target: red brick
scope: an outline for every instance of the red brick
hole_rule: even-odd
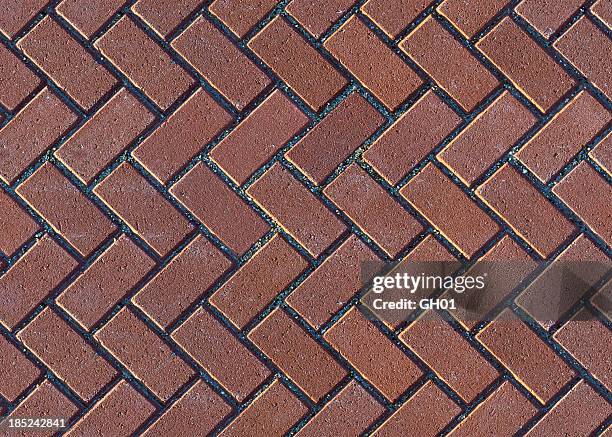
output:
[[[405,343],[443,380],[467,402],[471,402],[488,386],[498,377],[498,372],[449,324],[433,311],[429,311],[414,322],[400,335],[400,339]]]
[[[63,17],[88,39],[104,25],[121,7],[125,3],[124,0],[63,0],[56,8],[57,13]]]
[[[280,236],[276,235],[256,253],[220,288],[210,298],[210,303],[222,311],[237,327],[242,328],[254,317],[273,301],[276,295],[289,286],[308,266],[308,262]]]
[[[38,225],[3,189],[0,189],[0,230],[0,250],[9,256],[13,254],[15,251],[29,240],[38,229]]]
[[[0,3],[0,30],[11,39],[20,30],[32,19],[33,19],[48,2],[48,0],[6,0]]]
[[[345,23],[325,42],[324,46],[336,58],[369,90],[388,107],[392,110],[396,109],[420,86],[422,82],[415,72],[396,55],[357,17],[354,16]]]
[[[376,140],[363,156],[365,161],[369,163],[393,185],[397,184],[402,178],[420,162],[459,125],[461,118],[431,91],[429,91],[421,98]]]
[[[75,260],[48,236],[44,236],[31,247],[4,275],[0,276],[0,323],[11,329],[40,303],[47,295],[53,291],[77,265]]]
[[[159,180],[165,184],[189,161],[230,122],[231,118],[222,107],[217,104],[212,97],[203,90],[199,89],[132,152],[133,156]]]
[[[599,426],[603,424],[612,412],[612,408],[606,400],[583,381],[582,380],[565,396],[526,434],[530,437],[543,437],[553,435],[591,435]]]
[[[243,53],[224,35],[212,24],[204,18],[200,17],[189,26],[179,37],[172,42],[172,46],[208,81],[226,97],[237,109],[241,110],[271,84],[271,80]]]
[[[16,336],[47,366],[62,380],[84,400],[89,401],[105,386],[114,378],[117,372],[112,366],[96,353],[94,349],[62,319],[50,309],[46,308]]]
[[[515,232],[525,239],[527,243],[543,257],[547,257],[574,232],[574,227],[568,219],[560,212],[525,178],[515,169],[506,163],[490,178],[476,190],[476,194],[503,218]]]
[[[546,403],[561,390],[561,388],[573,378],[574,374],[573,370],[527,326],[509,310],[505,310],[501,315],[476,336],[477,338],[542,404]]]
[[[588,93],[583,91],[576,96],[563,110],[555,115],[516,155],[522,162],[544,182],[546,182],[557,173],[612,120],[610,113],[594,98]]]
[[[116,84],[116,79],[103,67],[95,61],[91,55],[58,24],[50,18],[46,17],[16,45],[43,70],[81,106],[87,110],[103,97]]]
[[[599,289],[591,299],[591,302],[595,308],[602,312],[604,316],[611,320],[612,320],[612,306],[609,304],[612,300],[612,279]]]
[[[515,9],[517,13],[530,23],[541,34],[547,39],[555,32],[565,23],[566,23],[582,4],[582,0],[523,0]]]
[[[389,400],[394,401],[406,391],[421,375],[419,368],[373,324],[366,319],[356,308],[352,308],[329,330],[324,334],[324,338],[360,373]]]
[[[165,329],[175,320],[194,302],[231,266],[231,262],[210,242],[204,237],[198,236],[134,296],[133,300],[156,324]]]
[[[445,428],[452,418],[462,411],[447,395],[432,382],[429,381],[413,395],[390,417],[386,420],[376,432],[376,437],[391,437],[403,435],[409,428],[414,435],[425,436],[432,436],[437,435]]]
[[[521,427],[530,419],[534,416],[537,410],[510,382],[506,381],[489,396],[466,417],[450,434],[455,437],[467,436],[488,435],[505,436],[516,435]]]
[[[95,176],[115,159],[154,121],[155,117],[126,89],[121,89],[97,112],[68,139],[54,154],[86,184],[91,183]]]
[[[32,384],[37,379],[41,372],[36,366],[26,358],[22,352],[6,340],[4,337],[0,336],[0,380],[2,384],[0,387],[0,395],[12,402]]]
[[[273,166],[256,182],[246,192],[271,216],[276,220],[301,244],[314,256],[318,257],[328,247],[346,230],[346,226],[311,193],[292,176],[290,172],[277,163]]]
[[[394,38],[412,22],[433,2],[430,0],[370,0],[360,9],[369,17],[390,37]]]
[[[608,136],[599,143],[590,153],[591,157],[608,173],[612,175],[612,134],[608,134]]]
[[[269,226],[256,212],[204,164],[198,163],[180,180],[169,190],[201,222],[225,244],[238,254],[243,255],[253,244],[267,233]],[[221,204],[224,208],[210,208],[211,204]]]
[[[47,162],[35,172],[22,184],[16,190],[30,205],[51,224],[56,231],[60,234],[84,256],[88,255],[100,245],[114,231],[114,226],[106,216],[88,199],[52,164]]]
[[[467,38],[471,38],[481,29],[505,6],[509,3],[509,0],[489,0],[485,1],[477,0],[446,0],[437,8],[438,12],[444,16]]]
[[[386,410],[358,383],[354,379],[328,403],[296,434],[300,437],[316,437],[326,435],[360,435]]]
[[[281,309],[277,308],[248,334],[248,338],[261,350],[290,378],[314,401],[318,402],[346,376],[347,372],[321,346],[301,328]]]
[[[293,308],[309,323],[317,329],[323,325],[349,301],[363,286],[365,282],[363,275],[364,263],[380,261],[376,254],[356,236],[352,235],[313,272],[287,297],[286,302]]]
[[[505,90],[496,100],[482,112],[455,138],[438,154],[438,159],[448,167],[467,185],[471,185],[481,176],[513,146],[535,123],[536,119],[529,110]]]
[[[29,94],[31,94],[40,83],[40,79],[36,76],[26,67],[22,61],[4,46],[0,44],[0,103],[12,112]]]
[[[164,256],[178,244],[191,230],[191,226],[187,220],[128,163],[123,163],[95,188],[94,192],[142,238],[160,255]],[[155,210],[155,214],[150,213]]]
[[[482,39],[476,45],[515,86],[522,92],[543,112],[547,112],[573,85],[573,80],[545,51],[510,19],[506,17],[491,31]]]
[[[608,27],[612,28],[612,2],[609,0],[597,0],[591,7],[591,12],[604,22]]]
[[[400,191],[401,195],[405,198],[422,214],[452,243],[467,257],[471,257],[488,241],[498,232],[499,226],[448,178],[432,164],[428,164],[425,168],[405,185]],[[465,224],[470,222],[470,226],[466,228]],[[453,214],[448,213],[453,210]]]
[[[152,40],[132,22],[129,18],[124,16],[94,44],[110,61],[164,111],[173,103],[193,84],[193,79],[179,66]]]
[[[249,435],[256,436],[281,436],[286,434],[308,411],[307,407],[277,379],[262,393],[225,429],[219,435],[224,437]]]
[[[202,0],[139,0],[132,6],[132,10],[138,15],[162,37],[167,37],[189,15],[198,8]]]
[[[70,127],[78,119],[47,87],[40,91],[16,116],[0,129],[0,151],[3,157],[0,163],[0,176],[6,183],[12,183],[21,172],[57,141]]]
[[[155,264],[152,259],[148,256],[125,235],[122,235],[103,253],[74,281],[57,297],[56,302],[81,324],[85,329],[90,330],[130,291]]]
[[[422,68],[452,97],[467,111],[471,111],[498,86],[498,82],[492,74],[465,48],[432,17],[428,18],[416,28],[401,42],[400,47]]]
[[[155,407],[125,381],[123,379],[114,387],[77,422],[67,435],[74,436],[101,435],[105,434],[114,435],[132,435],[155,411]]]
[[[240,185],[244,184],[255,171],[269,160],[293,137],[306,126],[309,120],[281,91],[276,90],[246,118],[210,152],[210,157],[229,174],[232,179]]]
[[[320,184],[350,155],[368,139],[384,123],[384,117],[357,92],[354,92],[324,118],[311,130],[292,148],[287,152],[286,157],[303,171],[315,183]]]
[[[181,358],[177,357],[165,343],[139,319],[124,307],[120,312],[95,334],[95,338],[117,358],[123,365],[139,379],[156,395],[165,402],[170,397],[193,376],[193,371]]]
[[[323,192],[387,253],[393,258],[423,229],[417,220],[395,200],[363,170],[357,164],[353,164],[329,185]]]
[[[286,6],[286,11],[294,17],[309,33],[318,38],[324,33],[347,12],[353,6],[354,0],[293,0]]]
[[[172,338],[225,389],[240,402],[244,401],[255,389],[259,387],[270,374],[269,370],[227,329],[210,314],[206,310],[199,308],[172,334]]]
[[[318,111],[347,85],[347,80],[318,52],[312,47],[298,34],[291,27],[282,17],[276,17],[249,42],[248,46],[290,87],[312,108]]]
[[[199,381],[179,399],[155,422],[142,435],[150,437],[154,436],[187,435],[198,435],[211,433],[219,422],[232,411],[231,407],[224,402],[222,398],[203,382]]]
[[[276,0],[254,0],[247,2],[240,0],[214,0],[209,7],[210,12],[215,15],[237,35],[242,38],[261,20],[268,14],[277,3]]]

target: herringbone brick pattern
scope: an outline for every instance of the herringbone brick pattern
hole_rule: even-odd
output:
[[[475,436],[502,435],[583,436],[611,432],[612,348],[609,277],[597,278],[589,295],[572,304],[560,319],[544,325],[529,314],[529,298],[520,293],[549,264],[566,259],[612,260],[611,55],[612,3],[608,0],[281,0],[137,0],[3,0],[0,4],[0,415],[65,417],[67,435],[338,435],[431,436],[441,434]],[[369,318],[359,302],[361,263],[372,261],[458,261],[467,267],[484,260],[517,260],[534,264],[530,277],[504,277],[507,288],[488,298],[489,320],[471,321],[454,312],[420,313],[394,326]]]

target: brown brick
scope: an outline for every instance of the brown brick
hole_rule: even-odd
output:
[[[465,48],[432,17],[428,17],[401,42],[400,47],[422,68],[452,97],[467,111],[471,111],[498,86],[498,82],[492,74]]]
[[[423,229],[417,220],[395,200],[363,170],[356,164],[352,164],[324,190],[324,193],[387,253],[393,258]]]
[[[610,28],[612,28],[612,2],[609,0],[597,0],[591,7],[591,12],[595,15],[601,20]]]
[[[294,17],[309,33],[318,38],[324,33],[347,12],[355,2],[351,0],[291,0],[285,10]]]
[[[314,256],[318,257],[328,247],[346,230],[346,226],[311,193],[285,169],[278,163],[273,166],[256,182],[247,190],[248,194],[270,215],[276,220],[299,242]]]
[[[437,9],[439,13],[446,17],[466,38],[471,38],[481,29],[505,6],[509,3],[509,0],[489,0],[485,1],[477,0],[445,0]]]
[[[47,0],[6,0],[0,3],[0,31],[10,38],[14,38],[12,37],[28,23],[48,2]]]
[[[0,44],[0,103],[12,112],[29,94],[31,94],[40,83],[40,79],[29,70],[20,59],[5,47]]]
[[[612,175],[612,132],[607,137],[600,142],[590,153],[591,156],[607,173]]]
[[[125,3],[124,0],[63,0],[56,8],[57,13],[63,17],[68,21],[83,35],[88,39],[104,25],[121,7]]]
[[[116,79],[103,67],[95,61],[91,55],[58,24],[47,16],[17,44],[26,54],[81,106],[87,110],[103,97],[116,84]]]
[[[95,176],[115,159],[154,121],[155,117],[126,89],[121,89],[97,112],[68,139],[54,154],[86,184],[91,183]]]
[[[268,14],[277,3],[276,0],[254,0],[247,2],[240,0],[214,0],[209,7],[210,12],[215,15],[237,35],[242,38],[261,20]]]
[[[222,398],[202,381],[199,381],[179,399],[155,422],[142,434],[147,437],[177,435],[198,435],[211,433],[219,422],[232,411],[231,407],[224,402]]]
[[[515,9],[517,13],[530,23],[541,34],[547,39],[555,32],[565,23],[566,23],[582,4],[582,0],[523,0]]]
[[[487,435],[505,436],[516,435],[519,430],[528,420],[534,416],[537,411],[535,407],[509,382],[505,381],[475,409],[450,433],[453,437]]]
[[[608,402],[582,380],[548,412],[526,435],[530,437],[543,437],[553,435],[591,435],[592,432],[606,421],[612,413],[612,408]]]
[[[543,112],[547,112],[573,85],[573,80],[545,51],[510,19],[506,17],[490,32],[483,38],[476,45],[515,86],[522,92]]]
[[[29,240],[37,230],[38,226],[34,220],[20,207],[18,203],[9,196],[4,190],[0,188],[0,231],[0,251],[4,252],[8,256],[12,255],[15,251]]]
[[[190,14],[195,11],[201,2],[201,0],[139,0],[132,6],[132,10],[138,15],[162,37],[166,37]]]
[[[12,183],[22,171],[58,140],[71,126],[78,118],[48,88],[44,88],[11,120],[0,129],[0,151],[3,157],[0,161],[0,176],[6,183]]]
[[[303,171],[315,183],[320,184],[350,155],[368,139],[384,123],[384,117],[357,92],[354,92],[311,130],[292,148],[287,152],[286,157]]]
[[[231,262],[209,241],[204,237],[199,235],[134,296],[133,300],[156,324],[165,329],[172,323],[194,302],[231,266]]]
[[[172,338],[227,390],[232,395],[240,402],[247,398],[270,375],[270,371],[227,329],[210,314],[206,310],[199,308],[172,334]]]
[[[218,290],[210,298],[210,302],[221,311],[238,327],[242,328],[254,317],[273,301],[276,295],[289,286],[308,265],[307,261],[280,236],[276,235],[256,253]]]
[[[47,162],[35,172],[22,184],[16,190],[30,205],[51,224],[56,231],[60,234],[84,256],[88,255],[100,245],[114,231],[114,226],[106,216],[88,199],[52,164]]]
[[[281,309],[277,308],[269,315],[248,334],[248,338],[260,349],[290,378],[312,399],[317,402],[332,389],[346,376],[347,372],[311,337],[301,328]]]
[[[215,100],[203,90],[199,89],[132,152],[133,156],[162,183],[167,184],[171,177],[189,161],[230,122],[231,118]]]
[[[243,255],[253,244],[267,233],[269,226],[256,212],[204,164],[198,163],[180,180],[169,190],[200,221],[225,244],[238,254]],[[221,204],[224,208],[210,208],[211,204]]]
[[[273,383],[262,393],[225,429],[219,435],[225,437],[243,436],[247,435],[260,436],[282,436],[294,426],[308,411],[307,407],[276,378]]]
[[[192,24],[176,39],[172,42],[172,46],[208,81],[226,97],[237,109],[241,110],[260,94],[267,87],[271,84],[271,80],[243,53],[224,35],[212,24],[204,18],[200,17]]]
[[[392,184],[396,184],[456,128],[461,120],[457,114],[451,109],[430,90],[423,96],[416,103],[382,134],[363,155],[365,161],[371,165]]]
[[[319,111],[327,102],[341,91],[347,83],[346,79],[318,52],[312,47],[298,34],[291,27],[282,17],[276,17],[249,42],[248,46],[284,81],[314,110]]]
[[[471,402],[489,385],[498,377],[498,372],[449,324],[433,311],[428,311],[413,323],[400,335],[400,339],[405,343],[443,380],[467,402]]]
[[[443,430],[453,417],[460,413],[461,409],[440,389],[433,382],[429,381],[413,395],[390,417],[384,422],[374,435],[377,437],[391,437],[403,435],[409,428],[414,435],[425,436],[432,436],[437,435]]]
[[[123,163],[95,188],[94,192],[112,209],[159,254],[164,256],[178,244],[190,231],[191,227],[188,221],[128,163]],[[155,214],[150,213],[155,210]]]
[[[128,17],[124,16],[94,44],[113,64],[150,98],[164,110],[174,103],[193,84],[193,79],[179,66],[152,40],[131,21]]]
[[[311,437],[339,435],[361,435],[385,410],[360,384],[353,380],[344,388],[296,434],[300,437]]]
[[[75,260],[47,235],[39,240],[4,274],[0,278],[0,323],[12,330],[15,325],[36,307],[48,294],[54,290],[77,265]]]
[[[32,384],[37,379],[41,372],[33,363],[29,361],[19,349],[7,341],[4,337],[0,336],[0,381],[2,381],[0,388],[0,395],[12,402]]]
[[[492,220],[448,178],[432,164],[428,164],[423,170],[412,179],[399,191],[403,196],[467,257],[471,257],[489,240],[498,232],[499,226]],[[471,223],[467,229],[465,223]],[[449,211],[454,211],[450,215]]]
[[[62,319],[50,309],[46,308],[16,336],[61,379],[83,399],[89,401],[105,386],[114,378],[117,372],[112,366],[96,353],[94,349]]]
[[[360,373],[389,400],[394,401],[406,391],[421,375],[419,368],[373,324],[366,319],[357,308],[352,308],[329,330],[324,334],[324,338]]]
[[[612,320],[612,305],[609,303],[612,302],[612,280],[610,280],[596,292],[594,296],[591,298],[591,302],[595,308],[602,312],[604,316],[611,320]]]
[[[559,113],[552,118],[516,155],[522,162],[544,182],[546,182],[557,173],[612,120],[610,113],[594,98],[583,90]]]
[[[547,257],[574,232],[574,227],[568,219],[561,213],[525,178],[515,169],[506,163],[490,178],[476,190],[476,194],[481,198],[507,222],[513,230],[523,237],[543,258]]]
[[[467,185],[471,185],[510,149],[535,123],[536,119],[529,110],[505,90],[495,101],[482,112],[455,138],[438,154],[438,159],[448,167]]]
[[[77,422],[67,435],[76,436],[101,435],[105,434],[114,435],[132,435],[155,411],[155,407],[143,396],[130,386],[127,381],[122,380],[114,387],[90,410]]]
[[[367,88],[390,109],[394,110],[399,106],[420,86],[422,82],[415,72],[396,55],[357,17],[353,16],[336,31],[325,43],[325,47],[335,57]]]
[[[574,374],[571,368],[526,325],[509,310],[505,310],[500,316],[483,330],[476,337],[542,404],[547,403],[567,383],[573,378]]]
[[[125,235],[122,235],[102,254],[63,292],[58,297],[56,302],[81,324],[85,329],[90,330],[130,291],[155,264],[152,259],[148,256]]]
[[[281,91],[276,90],[246,118],[210,152],[210,157],[228,173],[230,177],[240,185],[244,184],[255,171],[269,160],[294,136],[305,127],[309,120]]]
[[[427,8],[432,1],[430,0],[370,0],[360,9],[369,17],[390,37],[394,38],[412,22]]]
[[[165,402],[170,397],[193,376],[193,371],[181,358],[177,357],[165,343],[139,319],[127,309],[125,307],[99,331],[95,334],[95,338],[117,358],[123,365],[139,379],[156,395]]]

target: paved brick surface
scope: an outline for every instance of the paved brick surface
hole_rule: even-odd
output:
[[[7,0],[0,2],[0,415],[63,417],[66,421],[65,435],[357,436],[610,435],[612,406],[610,357],[612,279],[606,270],[611,264],[612,103],[610,87],[612,3],[608,0],[285,0],[131,0]],[[368,265],[393,261],[409,271],[418,262],[446,262],[448,274],[484,272],[491,263],[499,267],[486,278],[492,286],[478,301],[484,314],[469,314],[470,293],[458,296],[456,310],[407,310],[396,316],[373,315],[360,300],[374,271]],[[422,289],[414,297],[449,297],[452,291]],[[32,433],[13,430],[7,435],[58,435],[55,429]],[[550,290],[560,268],[568,280]],[[539,316],[554,301],[558,314]],[[571,262],[590,263],[599,269],[572,267]]]

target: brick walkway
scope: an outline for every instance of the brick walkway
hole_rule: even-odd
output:
[[[612,260],[612,116],[612,2],[608,0],[360,0],[214,0],[3,0],[0,4],[0,414],[15,417],[66,417],[69,435],[205,435],[268,436],[290,434],[321,436],[372,434],[383,436],[486,435],[585,436],[612,432],[612,357],[611,280],[595,277],[592,291],[547,325],[531,317],[520,291],[549,264],[569,260]],[[414,314],[408,321],[391,325],[372,318],[358,302],[362,262],[402,260],[462,262],[466,268],[483,260],[533,263],[532,279],[508,278],[509,289],[494,298],[488,319],[470,322],[445,311]]]

